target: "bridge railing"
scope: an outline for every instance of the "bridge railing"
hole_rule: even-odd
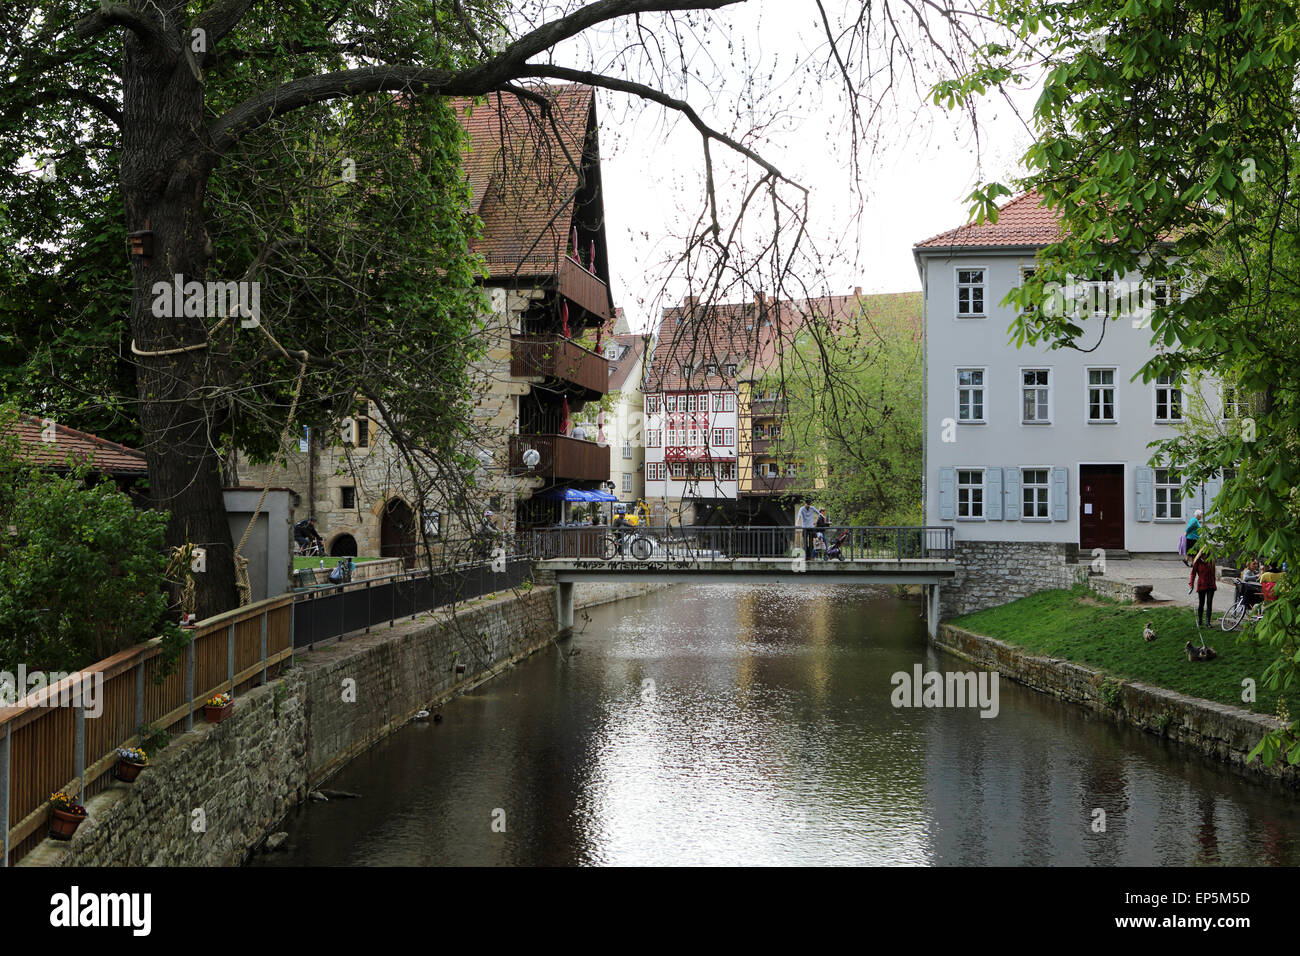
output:
[[[560,559],[609,560],[636,560],[645,554],[644,560],[725,560],[797,557],[797,549],[805,548],[805,531],[789,526],[727,526],[670,524],[621,529],[606,525],[533,529],[520,546],[535,560]],[[950,559],[953,555],[953,528],[933,526],[840,526],[822,530],[820,541],[814,536],[812,551],[804,556],[811,560],[881,560]],[[649,541],[650,547],[636,547],[633,543],[637,537]],[[611,549],[611,535],[616,543]]]

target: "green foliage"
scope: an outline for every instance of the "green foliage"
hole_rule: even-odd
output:
[[[1082,319],[1046,307],[1049,284],[1069,285],[1071,276],[1130,275],[1183,278],[1184,297],[1175,296],[1151,316],[1152,341],[1161,352],[1141,370],[1146,382],[1164,373],[1190,379],[1207,374],[1253,398],[1245,421],[1192,423],[1177,438],[1157,444],[1153,458],[1177,463],[1191,484],[1224,472],[1224,487],[1209,518],[1211,532],[1229,553],[1264,556],[1296,568],[1300,559],[1300,393],[1294,385],[1300,359],[1300,193],[1295,80],[1300,62],[1300,25],[1295,4],[1225,3],[1196,0],[1133,4],[1130,0],[1092,0],[1071,4],[994,0],[989,11],[1018,42],[985,45],[966,74],[935,87],[935,100],[956,104],[1002,83],[1021,84],[1031,79],[1030,63],[1042,62],[1046,77],[1032,116],[1037,138],[1023,159],[1029,172],[1016,185],[1037,189],[1062,217],[1065,236],[1040,252],[1035,275],[1006,299],[1022,307],[1038,307],[1012,324],[1013,340],[1075,348],[1083,332]],[[1263,684],[1275,693],[1293,694],[1300,671],[1300,588],[1284,588],[1257,630],[1273,656],[1262,670]],[[1293,724],[1255,749],[1266,760],[1300,761],[1300,738]],[[975,213],[984,213],[1005,187],[992,183],[971,196]]]
[[[862,297],[860,312],[852,319],[801,332],[792,355],[784,357],[782,375],[768,375],[758,385],[770,391],[780,390],[787,398],[787,415],[775,454],[799,458],[804,464],[796,492],[806,494],[827,511],[833,524],[884,525],[921,523],[922,392],[921,293]]]
[[[168,605],[163,585],[165,513],[139,510],[109,481],[86,488],[87,470],[81,466],[65,476],[26,466],[12,437],[0,447],[0,529],[7,529],[0,547],[0,660],[42,670],[75,670],[153,637],[163,630],[174,644],[180,629],[161,624]],[[12,436],[12,410],[0,416],[0,432]]]
[[[147,753],[156,754],[167,746],[172,736],[163,728],[154,726],[148,723],[144,723],[137,730],[137,735],[140,745]]]
[[[1099,690],[1102,698],[1108,706],[1113,709],[1119,709],[1122,695],[1122,682],[1107,679],[1101,683]]]

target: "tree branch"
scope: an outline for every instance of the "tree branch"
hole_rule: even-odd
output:
[[[202,14],[194,21],[194,28],[204,30],[206,34],[206,43],[208,52],[238,24],[252,4],[253,0],[225,0]]]
[[[123,118],[121,110],[109,100],[89,91],[74,87],[66,87],[58,91],[44,90],[31,97],[21,108],[25,109],[31,106],[37,106],[43,103],[70,100],[80,102],[94,109],[121,129],[123,124]]]
[[[78,20],[74,25],[74,31],[79,38],[87,39],[107,31],[116,26],[126,27],[136,34],[143,42],[156,50],[178,52],[172,49],[179,41],[169,44],[163,32],[155,22],[146,14],[122,4],[111,4],[104,2],[101,9]]]

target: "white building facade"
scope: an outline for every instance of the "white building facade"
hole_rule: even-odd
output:
[[[1198,508],[1209,510],[1221,481],[1185,489],[1175,462],[1150,463],[1153,442],[1173,438],[1189,409],[1202,401],[1207,414],[1217,419],[1234,410],[1212,383],[1191,387],[1187,382],[1143,382],[1139,371],[1156,352],[1149,325],[1139,317],[1094,315],[1082,322],[1081,349],[1049,349],[1042,345],[1017,348],[1008,338],[1015,308],[999,303],[1034,265],[1034,251],[1054,239],[1055,224],[1030,193],[1006,204],[997,224],[961,227],[916,245],[914,252],[923,287],[925,331],[925,512],[927,525],[954,527],[956,540],[1060,543],[1090,554],[1097,549],[1143,553],[1174,553],[1189,516]]]

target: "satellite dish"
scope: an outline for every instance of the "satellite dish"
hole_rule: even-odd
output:
[[[540,455],[537,450],[529,448],[525,450],[522,456],[523,464],[530,469],[536,466],[540,460]]]

